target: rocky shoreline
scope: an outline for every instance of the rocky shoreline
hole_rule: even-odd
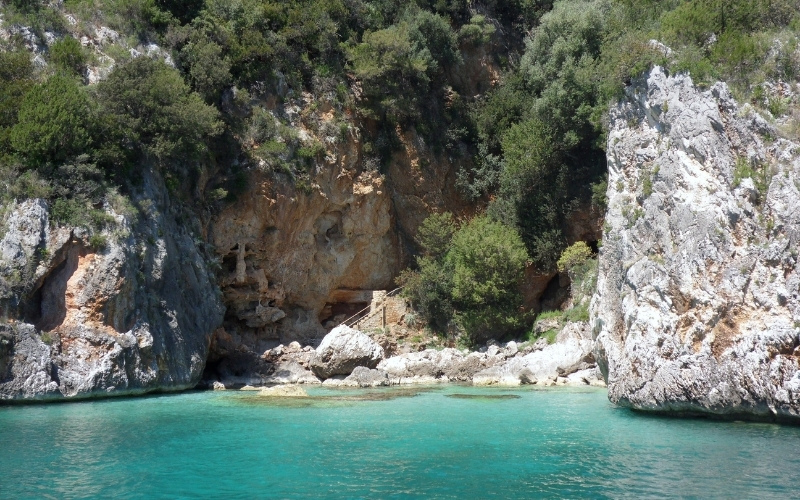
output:
[[[460,350],[455,348],[431,349],[386,356],[383,347],[365,333],[343,326],[335,328],[322,341],[318,347],[302,346],[296,341],[267,350],[261,357],[271,369],[266,374],[228,375],[215,380],[202,380],[199,387],[211,389],[250,388],[290,384],[318,384],[331,387],[371,387],[424,384],[455,383],[471,383],[477,386],[563,385],[604,387],[605,385],[592,353],[593,344],[587,323],[567,323],[551,345],[543,338],[533,343],[519,344],[513,341],[501,345],[492,341],[477,351]]]

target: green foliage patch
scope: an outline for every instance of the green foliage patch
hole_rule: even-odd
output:
[[[446,332],[455,328],[464,332],[472,343],[492,338],[499,338],[518,331],[524,326],[524,315],[519,314],[522,301],[519,289],[528,257],[523,242],[514,229],[483,216],[476,217],[456,230],[451,214],[431,215],[422,225],[418,234],[424,255],[417,259],[417,270],[405,270],[397,281],[404,287],[404,293],[412,302],[415,308],[431,327],[440,332]]]

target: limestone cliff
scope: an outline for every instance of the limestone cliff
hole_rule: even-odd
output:
[[[798,145],[783,139],[751,108],[738,106],[724,84],[718,83],[707,90],[698,89],[687,75],[669,76],[658,67],[628,88],[624,99],[611,110],[608,143],[608,204],[597,291],[591,307],[597,358],[607,378],[610,401],[637,409],[677,413],[697,413],[776,420],[797,419],[800,415],[800,275],[797,250],[800,237],[800,158]]]
[[[0,327],[0,399],[49,399],[142,393],[157,390],[176,390],[194,387],[203,372],[212,330],[221,322],[223,313],[218,290],[201,251],[186,225],[177,223],[178,208],[171,204],[163,183],[157,175],[145,172],[142,186],[132,197],[138,209],[122,215],[109,204],[103,208],[115,220],[100,238],[90,239],[87,229],[51,225],[47,203],[37,199],[26,200],[9,208],[0,245],[0,274],[3,278],[3,323]]]
[[[469,155],[450,157],[434,153],[434,149],[411,126],[394,131],[400,140],[383,167],[365,144],[370,141],[370,123],[327,95],[304,94],[279,101],[275,96],[261,96],[271,116],[296,132],[306,143],[321,144],[323,151],[312,161],[307,189],[302,189],[288,175],[254,166],[247,168],[248,186],[244,193],[212,217],[207,234],[220,262],[219,282],[227,309],[224,325],[214,336],[210,365],[224,377],[260,373],[266,376],[274,369],[262,359],[263,352],[282,343],[317,344],[333,326],[370,304],[373,290],[392,290],[400,270],[409,265],[416,246],[414,237],[421,222],[433,212],[451,211],[458,216],[472,216],[482,205],[464,198],[456,188],[456,173],[471,160]]]

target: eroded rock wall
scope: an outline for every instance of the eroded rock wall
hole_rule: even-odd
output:
[[[316,345],[339,321],[369,306],[372,291],[395,289],[395,276],[410,263],[416,247],[414,239],[417,228],[430,213],[449,211],[459,216],[470,216],[480,205],[463,198],[455,185],[457,171],[472,159],[467,155],[452,158],[437,154],[412,127],[395,130],[399,143],[385,165],[381,166],[374,154],[364,151],[370,127],[336,104],[327,104],[324,97],[307,94],[278,104],[274,98],[265,100],[273,115],[289,125],[304,141],[320,143],[325,149],[309,166],[310,186],[305,191],[286,175],[253,167],[248,170],[249,185],[245,193],[213,217],[207,233],[221,263],[220,282],[227,310],[224,328],[215,335],[211,363],[223,362],[221,373],[242,375],[247,370],[267,373],[271,369],[259,360],[263,352],[281,343],[299,342]],[[345,135],[331,135],[330,130],[342,130],[346,124]]]
[[[0,248],[4,295],[2,299],[4,322],[0,328],[0,400],[75,398],[174,390],[193,387],[202,375],[213,330],[221,323],[223,311],[218,290],[194,235],[176,220],[177,208],[171,204],[162,180],[155,174],[145,172],[140,192],[132,196],[140,215],[121,215],[108,205],[104,210],[116,220],[103,233],[105,244],[90,240],[88,232],[81,228],[53,226],[49,219],[47,202],[32,198],[10,208]]]
[[[797,419],[800,414],[800,274],[797,263],[800,229],[800,147],[778,136],[752,108],[738,106],[725,84],[718,83],[707,90],[698,89],[687,75],[668,76],[661,68],[654,68],[645,78],[629,87],[622,102],[611,110],[608,144],[608,203],[597,290],[591,309],[597,357],[606,377],[611,401],[642,410],[682,413],[698,413],[767,419]]]

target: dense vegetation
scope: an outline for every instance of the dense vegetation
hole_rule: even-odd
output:
[[[398,131],[413,127],[437,155],[465,159],[457,180],[464,197],[487,209],[483,216],[458,224],[448,215],[432,217],[419,231],[420,257],[401,278],[424,319],[437,331],[457,330],[479,338],[490,328],[515,334],[526,328],[531,316],[520,310],[519,284],[526,264],[553,273],[567,245],[565,227],[575,209],[603,208],[605,187],[604,115],[626,84],[656,63],[673,71],[688,71],[701,86],[722,78],[731,84],[737,97],[773,115],[786,115],[795,104],[771,91],[768,82],[796,80],[800,74],[800,56],[796,35],[800,22],[800,8],[794,0],[485,0],[418,0],[403,3],[390,0],[65,0],[62,5],[41,0],[4,0],[3,26],[27,26],[40,45],[33,48],[30,36],[18,29],[0,49],[0,194],[3,202],[29,197],[50,198],[54,221],[99,229],[110,222],[97,207],[136,190],[145,172],[160,174],[175,197],[194,209],[207,210],[235,197],[246,183],[246,170],[255,165],[301,193],[310,191],[314,162],[324,151],[322,144],[304,139],[264,107],[267,99],[290,100],[304,90],[328,102],[340,121],[338,135],[343,138],[353,122],[362,129],[369,168],[383,168],[399,145]],[[498,84],[472,101],[454,76],[468,52],[483,48],[504,72]],[[87,68],[108,65],[99,54],[78,41],[82,33],[93,37],[95,25],[109,26],[121,36],[101,41],[103,52],[114,59],[113,71],[91,86]],[[786,133],[797,133],[797,123],[788,119]],[[156,43],[159,50],[141,49]]]

